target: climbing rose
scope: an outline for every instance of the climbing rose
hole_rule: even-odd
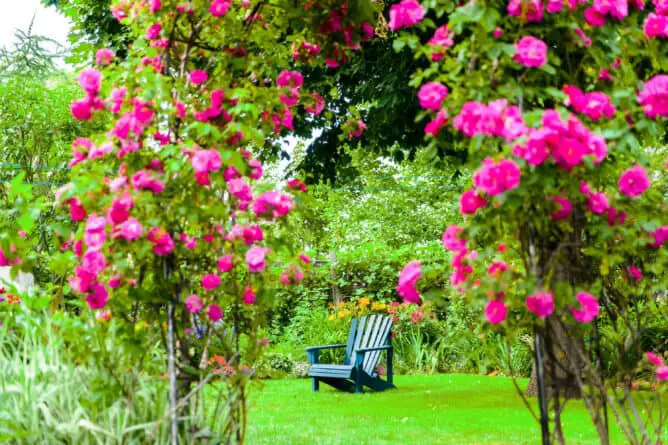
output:
[[[537,292],[526,298],[526,305],[528,310],[534,313],[538,317],[543,319],[549,316],[553,313],[554,309],[554,297],[552,293],[546,292]]]
[[[490,300],[487,304],[485,308],[484,314],[487,321],[492,324],[498,324],[502,322],[506,319],[508,309],[504,302],[500,300]]]
[[[602,192],[592,194],[587,201],[587,209],[593,213],[600,215],[604,215],[610,206],[607,196]]]
[[[101,80],[102,76],[100,72],[95,69],[91,68],[86,68],[79,73],[78,80],[79,84],[89,95],[94,96],[99,92],[101,84]]]
[[[527,67],[532,67],[537,68],[543,66],[547,61],[547,45],[541,40],[531,36],[525,36],[515,44],[516,52],[514,60]]]
[[[222,164],[220,153],[214,149],[209,150],[199,150],[193,155],[191,160],[192,166],[196,173],[211,172],[219,170]]]
[[[668,366],[661,366],[656,369],[656,373],[657,379],[661,381],[668,380]]]
[[[463,192],[460,198],[460,212],[464,215],[470,215],[475,214],[478,209],[483,208],[487,205],[487,201],[483,197],[479,195],[477,191],[473,189]]]
[[[448,115],[446,110],[440,110],[434,119],[427,123],[424,130],[425,134],[431,135],[432,137],[436,137],[440,131],[441,128],[447,123],[448,119]]]
[[[657,116],[664,117],[668,117],[668,74],[657,74],[646,82],[642,90],[638,95],[638,99],[646,115],[654,120]]]
[[[444,248],[450,251],[456,252],[466,248],[466,240],[461,238],[461,233],[465,230],[457,225],[450,225],[443,233],[442,241]]]
[[[71,102],[70,111],[73,117],[78,120],[84,120],[82,121],[90,120],[92,116],[92,108],[88,99],[83,99],[83,100]]]
[[[402,1],[391,6],[389,16],[390,16],[389,27],[392,31],[396,31],[402,28],[408,28],[418,23],[424,18],[425,12],[419,2],[415,0],[402,0]]]
[[[445,49],[454,46],[454,41],[453,39],[454,35],[449,29],[447,25],[443,25],[436,29],[432,38],[428,41],[428,45],[432,46],[435,50],[430,54],[432,61],[439,61],[443,59],[444,55]]]
[[[136,218],[129,218],[121,224],[120,229],[120,237],[128,241],[133,241],[141,237],[143,230],[142,226]]]
[[[218,269],[222,271],[223,272],[229,272],[234,267],[233,262],[233,255],[231,254],[227,254],[218,259]]]
[[[621,193],[629,197],[634,198],[639,196],[643,193],[650,187],[651,183],[646,172],[642,166],[638,165],[628,169],[622,173],[619,179],[618,186]]]
[[[483,162],[483,166],[474,173],[473,180],[474,186],[491,196],[495,196],[518,187],[520,183],[520,178],[521,172],[519,166],[511,160],[501,159],[496,163],[492,158],[486,158]]]
[[[162,26],[160,23],[156,23],[149,26],[146,31],[146,38],[150,40],[154,40],[158,38],[159,37],[162,30]]]
[[[661,15],[650,12],[646,18],[643,24],[643,30],[645,35],[648,39],[659,38],[664,39],[668,39],[668,15]]]
[[[581,292],[576,295],[576,298],[581,305],[581,309],[577,309],[574,307],[570,307],[570,310],[576,320],[581,323],[590,323],[599,313],[599,307],[597,299],[592,295],[586,292]]]
[[[224,16],[228,11],[231,5],[229,0],[214,0],[209,9],[209,11],[213,16],[218,17]]]
[[[115,56],[114,52],[110,49],[104,48],[102,48],[97,51],[96,56],[96,64],[101,65],[109,65]]]
[[[105,287],[100,283],[95,283],[90,286],[91,293],[86,296],[86,300],[88,305],[90,309],[95,310],[104,308],[108,299],[108,293]]]
[[[202,70],[193,70],[189,75],[190,82],[195,85],[201,84],[207,81],[208,79],[208,74],[206,71]]]
[[[185,305],[188,312],[195,314],[199,312],[202,308],[203,306],[202,300],[195,294],[188,296],[185,300]]]
[[[81,202],[78,198],[73,198],[68,201],[70,208],[70,217],[72,221],[81,221],[85,218],[87,214]]]
[[[304,79],[302,74],[296,71],[283,70],[279,75],[276,80],[277,86],[281,88],[298,88],[302,86]]]
[[[151,228],[147,236],[148,238],[154,245],[153,249],[155,254],[159,256],[165,256],[172,252],[174,248],[174,243],[169,233],[168,233],[163,229],[155,227]]]
[[[441,107],[442,104],[448,93],[447,87],[437,82],[430,82],[423,85],[418,92],[418,97],[420,105],[423,108],[438,111]]]
[[[253,246],[246,253],[245,258],[250,272],[261,272],[265,270],[266,266],[265,258],[270,249],[257,246]]]
[[[557,204],[557,210],[550,214],[551,218],[555,220],[559,220],[566,219],[570,216],[572,209],[572,204],[568,198],[560,196],[557,196],[550,199]]]
[[[205,274],[201,279],[201,283],[202,287],[206,290],[212,290],[220,286],[221,282],[221,281],[220,277],[216,274]]]
[[[646,359],[652,364],[656,366],[664,366],[664,362],[662,358],[656,354],[653,353],[648,351],[645,354]]]
[[[300,253],[298,258],[306,264],[310,264],[311,262],[311,258],[305,253]]]
[[[643,279],[643,275],[640,269],[632,265],[630,265],[626,267],[628,271],[635,281],[639,281]]]
[[[405,302],[419,304],[420,302],[420,295],[416,287],[416,282],[422,276],[421,269],[421,265],[419,261],[414,261],[407,264],[400,273],[399,279],[397,287],[397,291],[404,300]]]
[[[243,296],[243,303],[247,305],[254,304],[256,301],[257,297],[251,285],[248,285],[245,289]]]
[[[211,322],[216,322],[222,319],[223,317],[222,310],[219,306],[215,304],[211,304],[208,308],[208,310],[207,314]]]

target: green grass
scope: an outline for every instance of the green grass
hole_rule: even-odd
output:
[[[310,379],[267,381],[264,389],[255,392],[251,400],[248,434],[248,443],[254,445],[311,444],[326,445],[371,444],[375,445],[392,444],[420,445],[453,444],[539,444],[539,427],[526,408],[509,378],[451,374],[427,376],[398,376],[395,380],[398,389],[381,393],[350,394],[338,392],[321,383],[320,393],[311,393]],[[567,444],[599,444],[596,434],[582,401],[570,401],[562,415]],[[621,434],[615,427],[611,434],[612,444],[625,443]],[[527,385],[526,378],[519,382],[521,389]]]

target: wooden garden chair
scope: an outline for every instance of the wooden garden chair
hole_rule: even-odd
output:
[[[306,348],[310,365],[309,374],[312,379],[312,388],[314,392],[319,391],[319,381],[323,382],[341,390],[361,393],[364,385],[378,391],[394,388],[392,363],[393,353],[391,338],[392,317],[377,315],[371,315],[353,319],[349,332],[347,344],[340,344],[321,346],[317,346]],[[327,364],[319,363],[319,351],[333,348],[346,348],[343,364]],[[387,351],[387,379],[382,381],[376,370],[382,351]]]

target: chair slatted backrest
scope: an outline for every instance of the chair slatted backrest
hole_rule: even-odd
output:
[[[348,339],[348,344],[346,352],[346,364],[355,364],[355,351],[359,349],[372,348],[379,347],[385,345],[391,329],[392,323],[391,317],[379,315],[373,315],[369,316],[364,316],[359,319],[353,319]],[[377,364],[380,359],[382,351],[370,351],[365,354],[362,366],[364,371],[369,375],[373,375]]]

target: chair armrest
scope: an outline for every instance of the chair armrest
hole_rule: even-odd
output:
[[[357,354],[362,353],[373,351],[377,351],[393,349],[391,345],[384,345],[386,346],[382,346],[373,348],[369,348],[357,349],[356,352]]]
[[[312,351],[339,348],[345,347],[348,345],[344,344],[335,344],[331,345],[315,346],[306,348],[306,351]]]

